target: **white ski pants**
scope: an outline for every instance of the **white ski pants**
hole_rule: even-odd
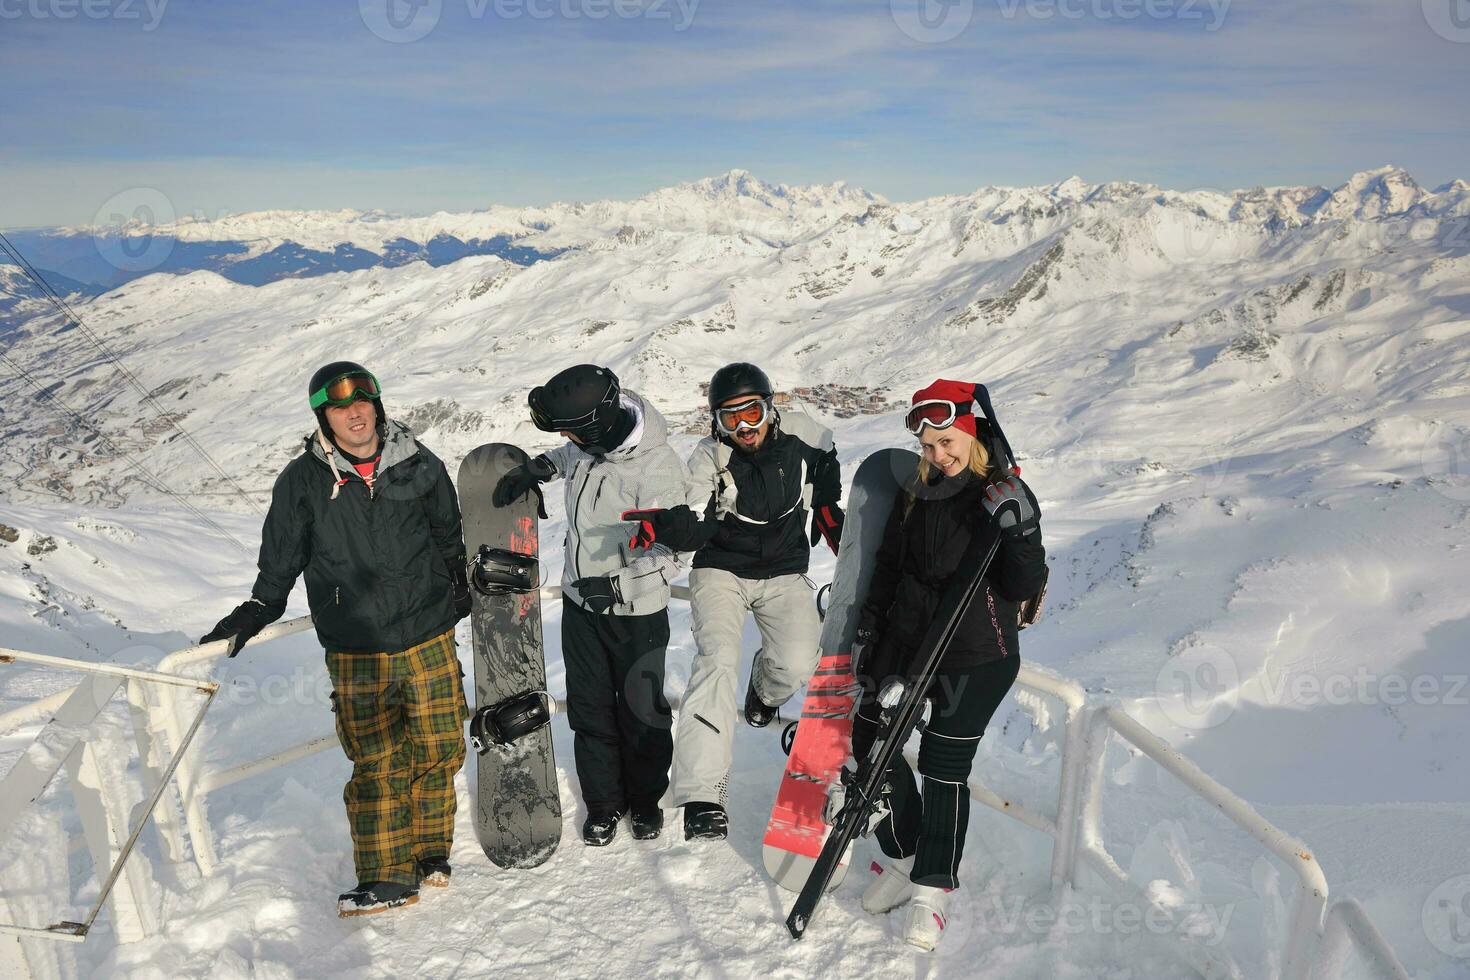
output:
[[[766,705],[783,705],[809,680],[819,660],[819,620],[809,579],[798,573],[767,579],[746,579],[721,569],[695,568],[690,574],[692,624],[697,651],[677,722],[671,791],[673,805],[680,806],[692,801],[721,802],[720,791],[731,764],[733,731],[746,693],[739,683],[742,635],[747,612],[753,613],[763,644],[751,667],[755,693]]]

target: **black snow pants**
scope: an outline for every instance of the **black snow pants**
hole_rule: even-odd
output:
[[[568,697],[568,719],[574,734],[575,764],[583,798],[589,812],[614,810],[624,812],[633,807],[655,807],[666,790],[672,755],[671,709],[664,695],[665,658],[670,632],[667,610],[643,616],[598,615],[563,599],[562,642]]]
[[[968,825],[970,797],[966,782],[984,730],[1019,673],[1019,657],[1015,654],[974,666],[941,669],[928,692],[931,703],[930,719],[921,738],[917,769],[924,778],[921,794],[907,761],[899,755],[888,777],[890,812],[874,832],[881,848],[889,858],[916,857],[911,879],[915,884],[955,889]],[[877,736],[879,709],[871,692],[862,702],[853,729],[854,756],[862,760]]]

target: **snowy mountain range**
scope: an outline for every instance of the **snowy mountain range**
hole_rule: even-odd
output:
[[[405,217],[378,211],[270,211],[152,223],[133,221],[12,233],[19,247],[39,267],[104,290],[150,272],[210,270],[247,285],[422,261],[437,267],[471,255],[494,255],[523,266],[613,237],[658,232],[736,236],[782,246],[884,200],[845,183],[799,187],[762,182],[745,171],[733,170],[724,175],[665,188],[629,202],[609,201],[517,208],[493,206],[483,211]],[[1210,191],[1166,192],[1153,185],[1125,182],[1090,185],[1076,177],[1048,186],[1032,188],[989,188],[949,202],[955,207],[984,210],[991,221],[1023,220],[1058,209],[1149,201],[1278,230],[1331,220],[1464,216],[1470,189],[1460,180],[1428,192],[1403,171],[1386,167],[1357,174],[1333,191],[1322,187],[1261,188],[1225,193]],[[108,262],[112,254],[144,256],[141,262]]]
[[[924,382],[941,364],[970,371],[1015,391],[1054,389],[1067,375],[1132,372],[1100,386],[1136,387],[1139,369],[1172,370],[1182,356],[1202,381],[1279,391],[1339,386],[1343,379],[1318,376],[1297,357],[1303,348],[1341,341],[1393,311],[1455,288],[1470,249],[1470,189],[1462,180],[1427,193],[1404,172],[1387,168],[1354,176],[1340,187],[1177,193],[1138,184],[1065,182],[1037,188],[987,188],[968,195],[892,205],[841,184],[806,189],[764,184],[740,171],[621,202],[399,219],[362,213],[264,213],[168,227],[181,240],[264,249],[357,249],[414,234],[429,243],[452,230],[478,242],[501,236],[554,259],[527,263],[475,255],[442,266],[416,262],[246,286],[210,271],[145,276],[84,306],[91,332],[57,332],[55,319],[20,320],[43,309],[11,266],[0,266],[17,361],[32,368],[63,402],[77,402],[115,451],[91,448],[79,472],[73,447],[93,439],[75,420],[47,413],[8,411],[0,474],[17,492],[69,486],[79,499],[121,500],[139,475],[117,457],[143,455],[179,489],[218,493],[221,480],[173,436],[178,422],[209,443],[216,426],[250,403],[272,464],[293,450],[300,423],[291,394],[318,362],[351,352],[380,369],[398,411],[464,450],[470,439],[528,431],[519,403],[548,361],[601,358],[675,414],[697,408],[700,383],[723,361],[740,355],[770,363],[785,386],[856,383],[864,400]],[[142,386],[119,385],[107,354],[117,354]],[[1103,389],[1047,395],[1092,403]],[[232,469],[253,453],[225,449],[223,463]]]
[[[0,375],[0,536],[0,625],[14,646],[66,656],[107,656],[140,642],[181,647],[249,591],[259,516],[276,473],[298,449],[310,421],[303,389],[315,366],[345,356],[367,363],[385,384],[385,404],[452,465],[483,441],[550,445],[526,418],[525,392],[564,365],[604,362],[669,416],[685,451],[705,424],[701,383],[731,359],[763,364],[791,401],[833,426],[846,472],[877,447],[910,444],[898,412],[912,390],[941,376],[986,381],[1040,503],[1053,580],[1046,617],[1024,635],[1024,654],[1118,703],[1315,850],[1335,888],[1360,898],[1418,976],[1464,976],[1420,922],[1436,886],[1470,870],[1469,713],[1452,692],[1470,635],[1463,556],[1470,543],[1470,186],[1459,180],[1428,192],[1400,169],[1357,173],[1340,186],[1175,192],[1141,184],[1067,182],[894,203],[845,185],[787,188],[737,171],[630,200],[406,218],[359,212],[270,212],[126,231],[170,236],[181,265],[72,301],[90,329],[68,329],[0,265],[12,325],[5,355],[28,376]],[[1270,948],[1249,937],[1280,927],[1283,885],[1213,815],[1196,812],[1137,758],[1120,751],[1107,818],[1129,870],[1241,904],[1229,947],[1254,976],[1271,976]],[[1016,714],[1001,722],[979,772],[1025,799],[1029,776],[1054,757],[1054,730]],[[10,237],[39,267],[105,285],[91,229]],[[967,948],[971,970],[1061,976],[1048,937],[990,937]],[[321,717],[262,711],[219,717],[215,756],[321,727]],[[309,821],[337,792],[308,781],[279,800],[241,797],[250,833]],[[974,837],[996,893],[1030,887],[1047,871],[1022,864],[1028,845],[989,830]],[[790,965],[768,943],[712,925],[725,969],[769,973]],[[874,953],[882,929],[855,917],[854,933],[827,968],[910,970],[899,954]],[[190,898],[179,915],[199,929],[254,937],[256,921],[209,895]],[[272,890],[308,904],[312,885],[298,866],[338,847],[324,829],[272,872]],[[617,969],[639,972],[707,966],[674,929]],[[320,263],[284,261],[253,286],[229,271],[256,256],[361,254],[365,267],[333,272]],[[739,834],[756,834],[768,779],[743,768],[734,787],[750,803]],[[434,262],[422,254],[443,239],[524,249]],[[169,955],[176,970],[210,970],[208,950],[163,944],[136,955]],[[554,928],[579,929],[577,878],[566,868]],[[431,948],[382,936],[372,948],[408,970]],[[1373,685],[1422,677],[1440,684],[1437,697],[1401,698]],[[683,609],[670,662],[674,678],[693,653]],[[673,843],[657,873],[699,882]],[[1209,666],[1205,688],[1179,690],[1175,667]],[[285,655],[242,661],[239,671],[284,670]],[[747,887],[747,870],[732,864],[717,887]],[[0,701],[38,690],[34,681],[0,689]],[[501,950],[511,967],[534,968],[534,956]],[[197,507],[230,535],[201,523],[180,501]],[[543,540],[561,539],[556,508]],[[351,968],[333,958],[303,972]],[[584,935],[588,955],[614,955]],[[805,948],[796,969],[820,968]],[[811,574],[830,578],[830,555]]]

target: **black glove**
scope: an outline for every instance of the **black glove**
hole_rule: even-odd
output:
[[[676,551],[695,551],[700,545],[697,531],[700,520],[686,504],[667,509],[645,509],[624,511],[620,516],[623,521],[638,522],[639,526],[630,542],[630,547],[637,549],[648,548],[657,540]]]
[[[453,582],[453,596],[455,609],[458,620],[462,620],[471,615],[473,607],[473,602],[468,580],[468,575],[465,565],[456,561],[447,563]]]
[[[835,556],[838,552],[845,515],[841,507],[835,503],[814,505],[810,541],[813,548],[824,539]]]
[[[504,507],[521,498],[528,492],[534,492],[537,499],[537,513],[540,518],[547,519],[543,495],[539,485],[553,478],[556,473],[554,466],[543,453],[512,469],[502,476],[492,493],[492,504],[497,507]]]
[[[238,606],[228,615],[217,623],[214,629],[200,639],[201,644],[232,638],[228,651],[228,657],[234,658],[247,642],[278,617],[270,613],[262,602],[253,598]]]
[[[983,504],[988,513],[995,518],[1005,537],[1010,540],[1018,540],[1033,534],[1039,526],[1039,517],[1019,477],[1012,476],[1004,481],[987,486]]]
[[[624,601],[616,578],[611,576],[597,576],[577,579],[572,584],[586,607],[593,612],[600,614],[605,613],[615,605]]]

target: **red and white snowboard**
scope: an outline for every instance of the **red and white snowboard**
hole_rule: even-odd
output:
[[[850,653],[824,655],[808,686],[786,767],[763,842],[763,856],[766,869],[777,883],[796,892],[805,881],[816,858],[820,855],[829,828],[823,817],[830,787],[839,781],[842,767],[851,754],[852,715],[859,690],[853,677]],[[834,878],[834,888],[846,871],[845,859]]]
[[[870,455],[859,467],[849,489],[841,547],[821,634],[819,666],[809,683],[793,742],[764,839],[763,857],[766,870],[779,885],[796,893],[801,890],[830,830],[823,818],[830,788],[839,782],[841,769],[850,756],[852,720],[860,690],[853,675],[851,656],[859,615],[885,525],[904,480],[915,472],[918,460],[914,453],[890,448]],[[829,887],[839,884],[847,868],[845,856]]]

